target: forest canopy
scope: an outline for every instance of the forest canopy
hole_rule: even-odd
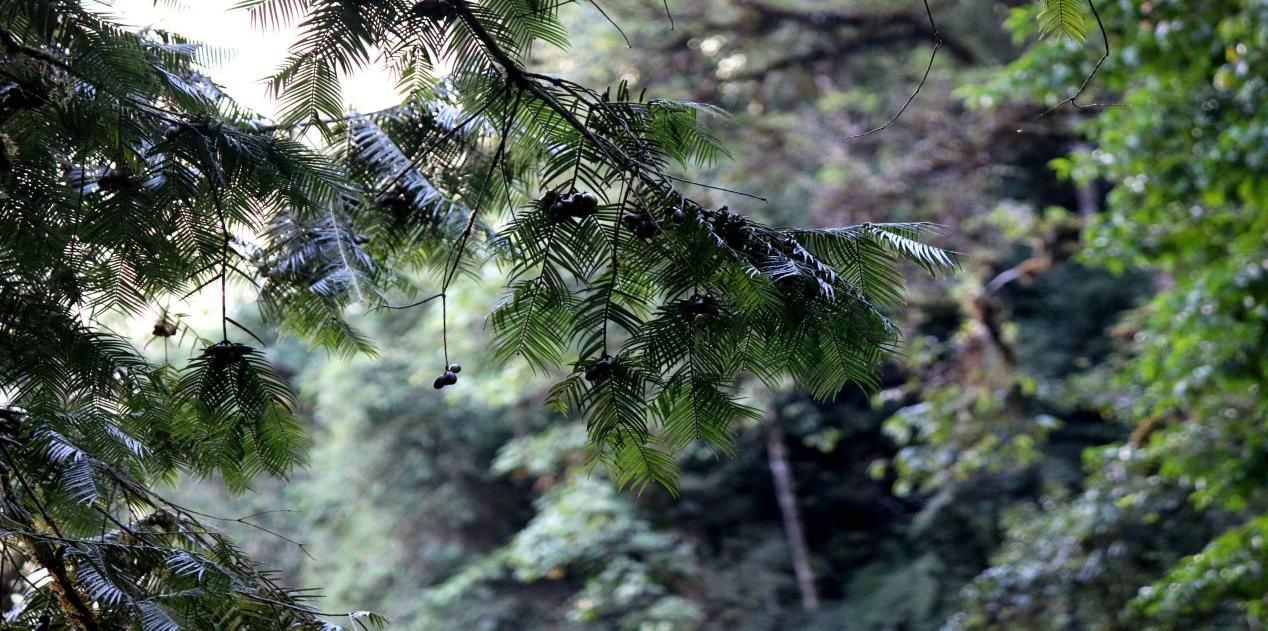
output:
[[[43,629],[147,629],[414,628],[1257,628],[1264,613],[1263,531],[1265,254],[1265,80],[1268,9],[1248,0],[1209,3],[1051,0],[1006,4],[736,1],[636,6],[520,0],[247,0],[236,5],[262,33],[295,32],[295,42],[267,80],[276,115],[247,110],[216,84],[217,50],[160,28],[135,28],[101,2],[0,0],[0,566],[6,626]],[[370,66],[393,78],[400,103],[378,112],[349,111],[344,79]],[[184,311],[214,303],[210,321]]]

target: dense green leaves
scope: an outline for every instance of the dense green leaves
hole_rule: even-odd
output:
[[[325,619],[185,510],[151,493],[150,485],[184,476],[218,476],[232,490],[245,490],[260,473],[284,478],[304,461],[306,443],[289,387],[263,350],[264,340],[232,316],[229,305],[239,292],[255,298],[266,323],[337,353],[372,355],[374,344],[347,318],[351,309],[440,306],[443,318],[436,363],[449,365],[448,304],[491,256],[510,277],[509,291],[490,316],[494,360],[518,359],[560,378],[550,402],[583,418],[598,461],[606,463],[618,485],[677,484],[677,452],[698,441],[728,452],[734,420],[757,417],[736,392],[750,373],[773,385],[788,377],[821,397],[833,397],[851,382],[866,384],[900,335],[886,313],[901,298],[899,267],[906,260],[932,271],[952,266],[950,254],[920,241],[920,225],[878,225],[804,232],[770,226],[724,208],[709,209],[683,192],[682,168],[710,164],[726,153],[708,128],[711,106],[635,96],[625,83],[602,92],[528,69],[534,44],[568,45],[555,6],[528,0],[427,3],[283,0],[242,3],[263,26],[298,23],[299,37],[269,84],[284,110],[278,121],[265,121],[236,105],[200,72],[198,45],[162,31],[131,32],[76,1],[2,2],[0,217],[0,392],[6,421],[3,477],[5,546],[46,570],[50,579],[26,592],[13,617],[28,623],[55,600],[68,624],[91,629],[133,624],[149,629],[315,626]],[[401,107],[365,114],[344,112],[340,78],[375,62],[394,70],[404,93]],[[168,311],[171,303],[205,297],[219,316],[207,332]],[[155,354],[148,357],[111,325],[153,316]],[[380,626],[380,616],[350,613],[353,626]]]

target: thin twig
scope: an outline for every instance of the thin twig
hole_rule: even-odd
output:
[[[605,19],[614,27],[624,40],[627,48],[632,48],[632,45],[627,35],[617,22],[598,4],[597,0],[589,0],[590,4],[594,6]]]
[[[943,39],[938,29],[928,0],[923,0],[934,40],[934,46],[928,64],[920,81],[915,89],[902,106],[889,120],[879,127],[848,137],[847,141],[871,135],[884,130],[888,128],[902,116],[921,91],[929,77],[939,51],[943,45]]]
[[[1120,104],[1101,104],[1095,103],[1083,105],[1078,103],[1077,99],[1085,92],[1102,66],[1111,54],[1111,50],[1106,29],[1093,0],[1086,0],[1097,23],[1103,42],[1104,52],[1078,89],[1073,95],[1053,106],[1041,114],[1036,118],[1043,118],[1067,104],[1073,105],[1077,109],[1090,109],[1115,106]]]
[[[724,187],[713,185],[691,180],[686,178],[662,173],[661,177],[691,185],[713,190],[729,193],[765,202],[770,201],[766,198],[758,195]]]
[[[227,315],[227,285],[228,255],[230,236],[228,231],[224,213],[219,196],[218,189],[213,189],[212,194],[217,213],[221,235],[222,244],[221,255],[221,270],[219,275],[220,291],[220,301],[222,325],[222,341],[228,343],[227,330],[228,326]]]
[[[442,297],[444,295],[439,293],[412,303],[404,305],[396,305],[384,304],[376,306],[372,311],[376,311],[380,309],[401,310],[405,310],[425,304],[431,301]]]

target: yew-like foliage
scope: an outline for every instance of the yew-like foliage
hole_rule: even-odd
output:
[[[646,98],[621,85],[601,92],[529,68],[532,45],[567,46],[557,4],[531,0],[322,0],[263,0],[243,3],[263,28],[298,21],[301,35],[271,83],[285,110],[279,121],[267,121],[235,105],[199,69],[204,50],[172,33],[129,30],[70,0],[0,0],[0,397],[0,552],[30,580],[7,622],[44,628],[226,629],[335,628],[301,593],[282,587],[192,512],[154,494],[152,484],[184,475],[216,475],[238,490],[262,473],[283,477],[304,461],[304,442],[288,386],[270,365],[258,337],[230,317],[226,298],[233,288],[254,293],[265,320],[339,353],[373,353],[373,345],[345,315],[349,305],[447,309],[448,298],[472,280],[461,274],[493,259],[509,276],[505,298],[492,308],[490,361],[524,361],[559,378],[549,402],[585,417],[596,455],[622,483],[676,483],[675,450],[700,439],[726,451],[733,420],[754,414],[733,391],[742,374],[773,384],[788,379],[826,398],[852,382],[866,384],[899,335],[884,311],[901,301],[900,260],[914,261],[932,272],[952,265],[950,254],[924,243],[921,224],[867,225],[821,230],[778,228],[692,199],[684,172],[725,154],[705,123],[718,112],[705,105]],[[399,107],[369,115],[344,112],[338,76],[374,62],[395,70],[405,100]],[[107,323],[160,313],[153,335],[184,363],[150,360]],[[220,327],[202,331],[166,314],[166,305],[198,293],[220,300]],[[342,617],[354,625],[382,625],[381,617],[358,611]],[[450,369],[446,340],[438,340],[437,375]],[[434,278],[434,286],[415,286],[411,278]]]

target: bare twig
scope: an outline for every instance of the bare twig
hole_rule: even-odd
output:
[[[1097,23],[1101,35],[1104,48],[1104,52],[1076,92],[1071,96],[1048,109],[1037,117],[1042,119],[1068,103],[1078,109],[1090,109],[1114,106],[1119,104],[1101,104],[1097,103],[1087,104],[1080,104],[1076,101],[1087,89],[1102,66],[1109,57],[1111,52],[1108,36],[1105,26],[1093,0],[1086,0]]]
[[[441,298],[443,294],[438,293],[409,304],[403,305],[394,305],[384,304],[376,306],[373,310],[385,309],[394,310],[404,310],[423,305],[433,300]]]
[[[617,22],[598,4],[597,0],[589,0],[591,5],[593,5],[606,20],[614,27],[624,40],[627,48],[632,48],[632,45],[627,35]]]
[[[934,46],[928,64],[920,81],[915,89],[902,106],[889,120],[882,125],[871,130],[848,137],[847,141],[871,135],[884,130],[888,128],[902,116],[921,91],[929,77],[939,51],[943,45],[943,39],[938,29],[928,0],[923,0],[931,31],[934,42]]]

